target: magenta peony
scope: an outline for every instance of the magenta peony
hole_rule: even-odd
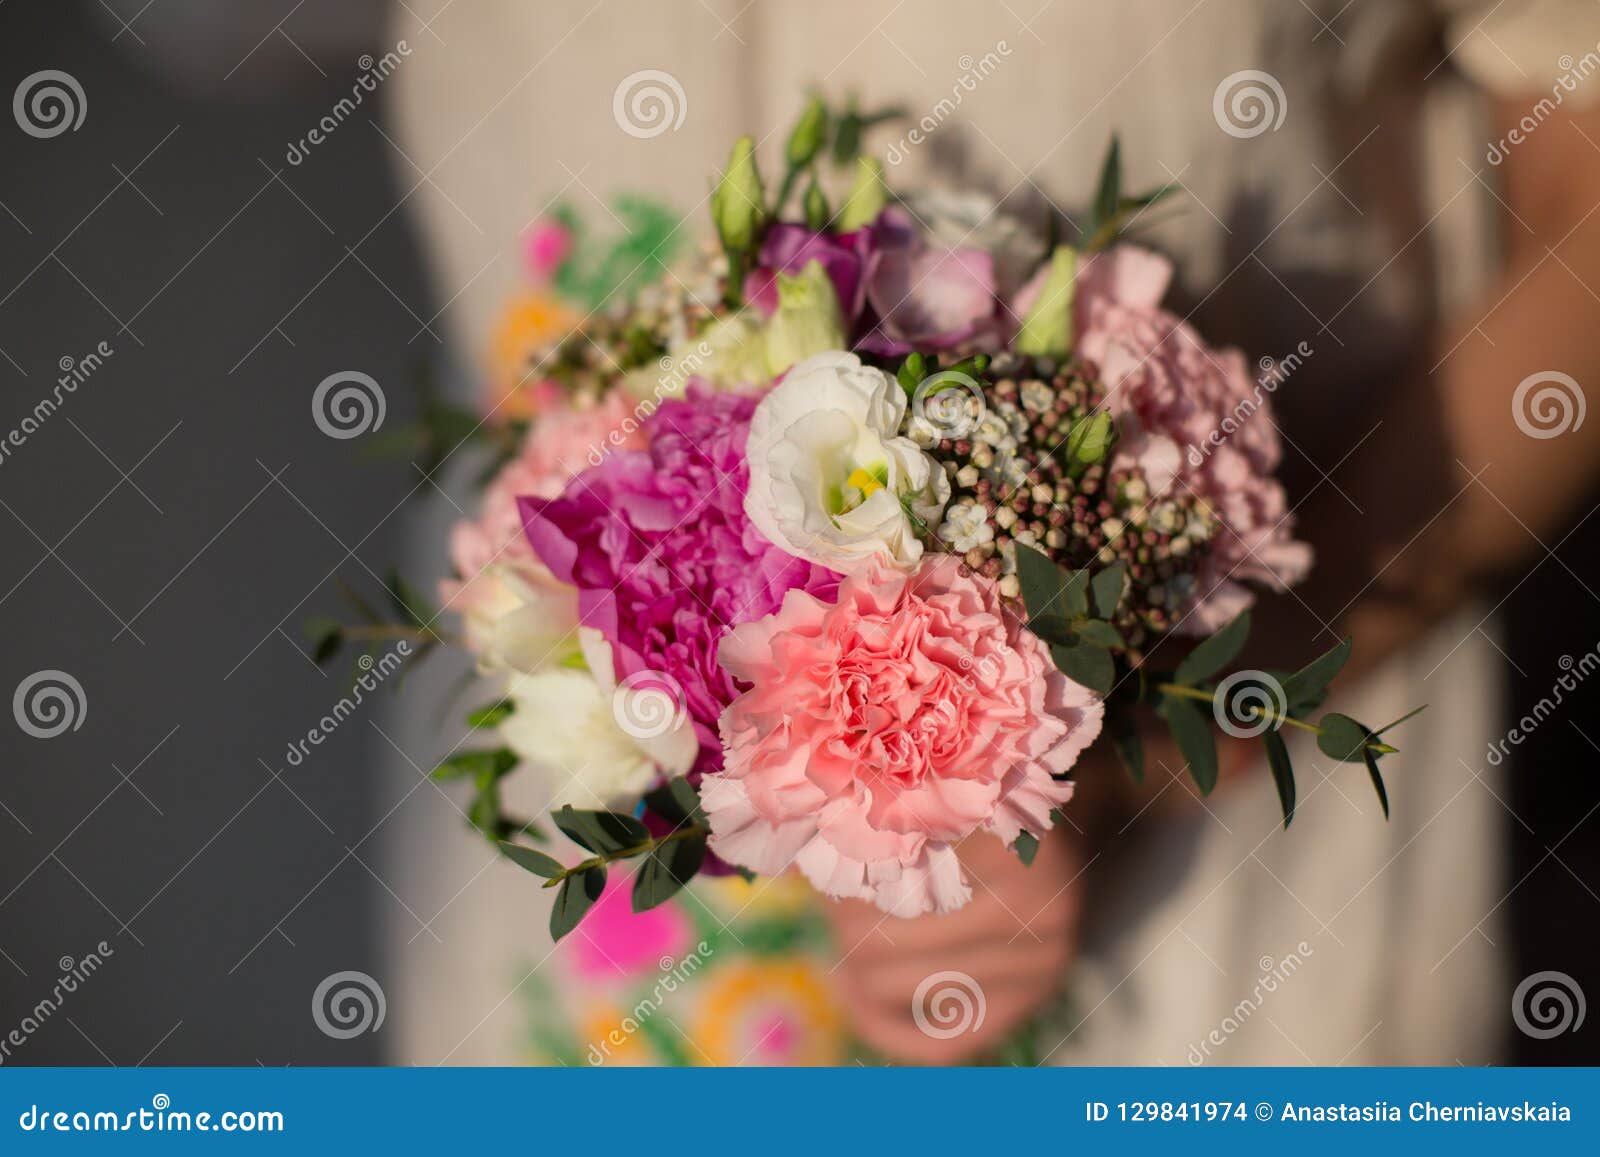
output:
[[[712,391],[694,382],[683,400],[666,401],[645,421],[649,450],[616,454],[574,478],[555,498],[523,498],[522,513],[531,547],[558,580],[577,588],[580,623],[598,630],[612,646],[618,681],[649,671],[676,681],[702,744],[701,772],[721,765],[716,719],[738,692],[730,675],[716,664],[717,642],[731,627],[774,611],[791,587],[831,594],[839,579],[834,573],[789,555],[754,531],[743,510],[749,474],[744,451],[756,398]]]
[[[937,555],[909,575],[875,562],[842,582],[835,603],[796,589],[776,613],[736,628],[721,644],[720,664],[749,688],[723,714],[724,771],[701,781],[702,802],[713,830],[709,845],[722,859],[765,875],[796,865],[815,886],[832,896],[863,898],[900,917],[953,910],[971,897],[954,847],[975,832],[991,832],[1010,845],[1023,831],[1042,837],[1051,827],[1050,812],[1071,798],[1072,783],[1053,778],[1068,771],[1100,731],[1103,703],[1091,692],[1055,669],[1044,646],[1001,602],[993,585],[948,555]]]

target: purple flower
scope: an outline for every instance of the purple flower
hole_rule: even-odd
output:
[[[817,233],[797,224],[779,223],[768,229],[760,254],[760,265],[746,278],[746,297],[768,316],[777,306],[776,273],[797,274],[813,260],[820,263],[833,284],[855,348],[891,357],[913,350],[942,350],[966,342],[999,338],[994,260],[985,250],[968,247],[952,248],[929,239],[907,212],[891,206],[868,227],[844,234]]]
[[[649,450],[618,453],[574,478],[556,499],[521,498],[520,505],[529,542],[556,578],[578,588],[580,623],[598,630],[612,645],[618,681],[645,671],[667,675],[678,683],[701,744],[698,771],[718,770],[722,763],[716,720],[740,690],[717,663],[717,645],[735,625],[772,614],[792,587],[831,599],[839,576],[792,556],[764,539],[750,524],[742,508],[749,478],[744,449],[757,398],[712,391],[692,382],[685,400],[666,401],[645,423]]]

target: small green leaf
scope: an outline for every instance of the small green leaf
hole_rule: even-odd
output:
[[[510,772],[518,764],[518,757],[510,749],[502,747],[490,750],[475,750],[459,752],[440,762],[430,774],[434,780],[450,780],[470,777],[478,779],[496,779]]]
[[[1072,645],[1057,644],[1050,647],[1052,656],[1059,670],[1073,681],[1098,693],[1103,696],[1109,694],[1115,683],[1115,663],[1110,654],[1104,649],[1089,643],[1080,642]]]
[[[558,879],[566,873],[566,867],[552,857],[544,853],[519,844],[502,841],[499,845],[501,852],[514,863],[532,873],[546,879]]]
[[[305,631],[312,644],[312,658],[317,665],[322,666],[336,654],[344,641],[344,628],[338,621],[326,618],[314,618],[305,623]]]
[[[1390,816],[1389,803],[1385,785],[1379,769],[1376,754],[1364,746],[1362,750],[1370,779],[1380,802],[1386,822]]]
[[[695,789],[685,778],[675,777],[646,793],[643,798],[650,810],[674,825],[697,822],[702,818],[699,796]]]
[[[1034,617],[1029,619],[1026,625],[1035,635],[1045,642],[1070,646],[1076,644],[1077,636],[1071,624],[1061,615],[1053,613]]]
[[[1263,733],[1270,769],[1279,797],[1284,819],[1284,829],[1288,828],[1293,818],[1296,802],[1296,784],[1286,744],[1276,728]]]
[[[1106,712],[1106,725],[1111,736],[1116,752],[1135,782],[1143,783],[1144,769],[1142,738],[1138,723],[1131,711],[1118,707]]]
[[[558,828],[585,849],[598,854],[614,853],[646,843],[650,840],[649,831],[640,823],[631,817],[612,812],[574,809],[571,805],[565,805],[553,815],[553,820]]]
[[[1039,839],[1026,831],[1021,831],[1013,843],[1012,849],[1022,863],[1026,866],[1032,866],[1039,847]]]
[[[1174,673],[1174,681],[1188,686],[1198,686],[1232,663],[1242,649],[1250,630],[1250,613],[1246,610],[1216,633],[1202,642],[1181,661]]]
[[[644,912],[668,900],[699,871],[706,852],[706,842],[704,836],[693,836],[659,843],[644,861],[637,876],[632,894],[632,907],[634,912]]]
[[[514,712],[514,703],[509,700],[503,700],[499,702],[472,712],[468,717],[468,724],[474,728],[488,728],[497,726]]]
[[[824,193],[813,175],[803,197],[803,209],[807,227],[816,232],[823,232],[832,214]]]
[[[388,574],[386,590],[392,605],[402,621],[419,628],[426,628],[434,616],[426,600],[405,582],[396,569],[391,569]]]
[[[1051,614],[1061,615],[1066,613],[1066,608],[1060,603],[1064,583],[1062,572],[1049,558],[1034,548],[1021,544],[1016,544],[1015,554],[1020,591],[1030,619]]]
[[[1093,212],[1093,219],[1097,225],[1107,223],[1115,217],[1121,202],[1121,178],[1120,145],[1118,137],[1114,133],[1103,162]]]
[[[1162,700],[1157,712],[1166,722],[1196,784],[1202,795],[1209,795],[1216,785],[1219,772],[1215,741],[1206,718],[1195,704],[1178,696],[1166,695]]]
[[[1330,650],[1284,680],[1282,686],[1291,712],[1303,710],[1316,703],[1349,659],[1353,644],[1351,637],[1347,635],[1342,641]]]
[[[1065,615],[1070,619],[1077,620],[1088,614],[1089,608],[1089,586],[1090,576],[1087,570],[1066,571],[1061,593],[1061,607]]]
[[[1119,561],[1104,568],[1095,574],[1091,582],[1096,612],[1103,618],[1109,619],[1114,616],[1126,591],[1128,584],[1126,564]]]
[[[1099,619],[1085,619],[1077,623],[1075,628],[1079,637],[1083,640],[1106,649],[1122,649],[1126,644],[1120,632],[1109,622]]]
[[[602,894],[606,880],[606,869],[599,865],[569,876],[563,880],[558,890],[550,916],[549,929],[552,940],[559,941],[577,925]]]
[[[1364,750],[1370,734],[1363,725],[1348,716],[1338,713],[1327,713],[1319,722],[1318,745],[1322,752],[1332,758],[1344,762],[1362,762]]]

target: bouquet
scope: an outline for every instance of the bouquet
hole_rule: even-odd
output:
[[[982,201],[894,189],[859,142],[876,118],[811,102],[786,140],[782,180],[769,196],[750,137],[737,142],[710,198],[715,242],[671,261],[678,239],[669,214],[632,201],[624,240],[598,247],[569,213],[541,223],[528,240],[536,290],[498,342],[502,372],[490,418],[434,422],[445,453],[471,431],[500,449],[477,513],[454,528],[443,600],[495,697],[469,720],[488,745],[452,752],[433,774],[472,782],[471,821],[511,860],[556,888],[551,936],[571,932],[625,863],[637,912],[660,905],[697,873],[800,874],[826,896],[861,898],[898,917],[953,911],[972,896],[956,848],[986,832],[1027,860],[1072,800],[1079,760],[1103,741],[1140,777],[1142,715],[1168,727],[1201,794],[1219,775],[1213,729],[1262,740],[1288,825],[1296,789],[1283,728],[1308,729],[1329,758],[1364,764],[1388,814],[1378,760],[1395,751],[1376,729],[1318,706],[1350,652],[1349,638],[1293,673],[1231,669],[1247,638],[1256,590],[1286,590],[1312,563],[1273,471],[1280,455],[1268,395],[1238,350],[1216,349],[1162,305],[1172,266],[1124,237],[1172,188],[1125,194],[1115,139],[1074,244],[1054,244]],[[522,766],[542,771],[550,822],[582,851],[559,855],[544,824],[505,813],[500,783]],[[416,593],[394,584],[403,626],[430,646],[447,638]],[[354,632],[332,627],[318,650],[330,654]]]

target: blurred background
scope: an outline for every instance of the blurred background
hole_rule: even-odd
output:
[[[0,738],[0,1035],[6,1064],[581,1063],[657,977],[694,965],[695,1006],[641,1034],[624,1060],[681,1063],[841,1061],[858,1054],[833,988],[827,933],[803,894],[780,889],[753,908],[736,883],[712,886],[641,929],[618,916],[611,952],[550,954],[535,891],[465,827],[462,797],[425,776],[462,729],[432,706],[462,681],[466,662],[444,655],[295,758],[292,748],[345,693],[345,672],[316,665],[304,621],[341,612],[337,576],[371,592],[394,566],[427,592],[447,568],[442,544],[481,466],[467,452],[444,467],[320,430],[310,399],[330,376],[360,374],[380,384],[390,430],[415,421],[430,388],[469,406],[491,393],[505,304],[525,289],[524,231],[561,202],[607,229],[614,195],[636,189],[692,213],[734,134],[786,127],[810,86],[921,111],[964,92],[897,179],[934,173],[982,189],[1025,218],[1086,201],[1104,140],[1119,126],[1136,185],[1181,181],[1197,203],[1153,236],[1180,256],[1182,306],[1214,340],[1280,354],[1309,338],[1319,351],[1278,398],[1296,496],[1364,469],[1326,417],[1371,406],[1451,355],[1417,338],[1438,316],[1484,309],[1495,254],[1509,164],[1485,163],[1485,92],[1546,94],[1599,46],[1592,5],[1258,4],[1136,4],[1123,22],[1076,3],[806,5],[697,0],[672,5],[350,0],[12,0],[0,8],[0,88],[15,95],[0,179],[0,428],[15,432],[0,459],[0,688],[18,691],[42,673],[71,692],[72,727],[46,739],[8,718]],[[1083,967],[1010,1058],[1180,1064],[1289,955],[1319,958],[1300,988],[1350,1017],[1345,1036],[1295,1026],[1288,1001],[1206,1053],[1207,1062],[1595,1063],[1595,1024],[1548,1035],[1519,1031],[1513,996],[1526,977],[1556,971],[1579,1000],[1600,993],[1600,686],[1581,682],[1548,718],[1538,705],[1573,660],[1600,648],[1595,495],[1584,490],[1561,531],[1469,607],[1455,637],[1426,651],[1431,715],[1472,717],[1492,738],[1536,710],[1539,724],[1492,767],[1481,743],[1428,756],[1453,775],[1408,809],[1405,764],[1389,782],[1398,820],[1370,867],[1409,882],[1350,935],[1340,920],[1378,875],[1362,863],[1306,865],[1343,881],[1291,924],[1163,925],[1154,975],[1171,992],[1199,974],[1189,1021],[1132,1055],[1096,1041],[1163,1013],[1131,997],[1150,942],[1111,926],[1089,933]],[[1222,74],[1276,62],[1291,114],[1259,142],[1219,132],[1212,101]],[[619,81],[649,69],[671,71],[689,114],[666,135],[618,132]],[[1472,1022],[1472,1056],[1430,1039],[1383,1043],[1406,1018],[1383,1001],[1432,991],[1450,1006],[1414,1023]],[[1243,836],[1200,891],[1277,891]],[[357,974],[374,1013],[349,1034],[313,1011],[342,974]],[[42,128],[23,96],[42,83],[63,91],[82,123]],[[1117,892],[1119,867],[1141,854],[1138,831],[1084,873],[1082,888]],[[1087,42],[1105,46],[1117,83],[1054,77]],[[1485,678],[1462,692],[1447,671],[1476,653]],[[978,92],[960,82],[987,53],[1000,63]],[[1451,856],[1469,864],[1476,891],[1456,895]],[[1578,132],[1567,135],[1575,167],[1600,157]],[[1354,970],[1375,982],[1353,992],[1332,977]]]

